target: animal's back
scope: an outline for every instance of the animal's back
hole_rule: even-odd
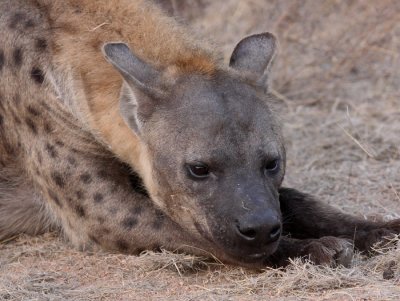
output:
[[[44,15],[27,1],[3,0],[0,4],[0,63],[0,239],[22,232],[31,233],[37,233],[48,229],[52,225],[45,203],[33,182],[25,160],[30,155],[28,147],[36,142],[27,140],[32,137],[26,133],[38,132],[43,123],[36,121],[40,113],[38,107],[35,103],[38,99],[46,99],[49,92],[44,84],[44,75],[49,66],[49,44],[51,43],[49,26]]]
[[[48,86],[45,82],[45,74],[51,67],[49,63],[51,61],[50,54],[50,47],[51,41],[49,25],[44,15],[35,7],[28,4],[27,1],[0,1],[0,29],[2,33],[0,37],[0,101],[3,123],[3,131],[2,135],[13,144],[17,143],[24,138],[24,125],[32,128],[32,124],[27,116],[32,115],[32,106],[33,98],[41,97],[39,95],[49,93]],[[6,153],[11,156],[11,150],[7,151],[6,143],[2,143]],[[14,151],[10,159],[16,159]],[[43,95],[43,99],[47,98]]]
[[[67,219],[65,209],[55,206],[62,197],[55,196],[62,187],[60,178],[70,176],[72,166],[78,174],[77,164],[86,171],[97,167],[97,156],[110,156],[108,150],[87,129],[87,122],[79,114],[86,115],[87,118],[105,119],[89,116],[100,108],[107,110],[104,116],[110,116],[114,104],[103,104],[102,97],[112,95],[120,88],[106,83],[122,82],[117,74],[105,76],[110,69],[101,56],[100,49],[102,38],[112,39],[124,36],[132,38],[137,50],[161,64],[177,59],[182,68],[191,68],[191,63],[198,63],[200,68],[209,66],[207,55],[190,42],[170,20],[164,18],[157,10],[153,11],[146,1],[119,1],[116,6],[104,1],[38,1],[4,0],[0,3],[0,107],[0,239],[22,232],[38,233],[54,225],[52,218]],[[103,89],[99,99],[91,103],[89,84],[94,82]],[[81,85],[74,86],[79,79],[79,75],[90,78]],[[106,20],[98,25],[108,14],[114,18],[112,26]],[[75,60],[79,61],[74,67],[83,68],[71,72],[69,67]],[[110,130],[111,137],[122,132],[118,121],[119,131]],[[115,192],[109,199],[123,198]],[[105,125],[106,129],[115,124],[115,119]],[[92,111],[83,111],[87,101]],[[81,206],[73,205],[80,215],[82,211]],[[148,30],[141,37],[140,28]],[[131,134],[126,138],[121,138],[128,144]],[[140,8],[145,17],[136,12]],[[59,157],[65,151],[64,161]],[[82,91],[87,92],[88,99],[84,96]],[[89,27],[92,23],[100,27]],[[89,190],[96,186],[90,184]],[[83,179],[87,178],[82,170]],[[65,196],[68,201],[73,198]],[[170,25],[169,29],[162,25]],[[170,46],[164,50],[166,44]]]
[[[72,24],[58,24],[56,15],[52,14],[63,1],[0,1],[0,29],[3,34],[0,37],[0,240],[21,233],[36,234],[60,225],[64,233],[77,246],[85,245],[94,240],[98,242],[99,231],[104,236],[102,223],[110,213],[107,208],[113,206],[112,215],[121,212],[116,220],[110,222],[109,228],[114,227],[112,239],[103,238],[103,244],[115,248],[122,244],[124,249],[126,244],[116,240],[115,233],[121,232],[120,226],[128,213],[133,203],[118,204],[124,200],[141,201],[143,197],[132,192],[132,187],[129,181],[129,168],[124,167],[93,134],[94,130],[88,130],[87,122],[77,113],[83,113],[80,105],[84,105],[85,97],[79,98],[80,104],[69,102],[75,96],[84,94],[81,84],[75,85],[80,80],[78,72],[69,72],[68,57],[63,56],[64,52],[59,48],[55,37],[62,38],[71,34]],[[69,49],[83,45],[84,50],[95,54],[101,51],[90,45],[83,43],[78,45],[68,45]],[[92,64],[95,68],[91,74],[101,74],[102,68]],[[65,2],[67,14],[73,10],[71,3]],[[142,215],[151,214],[154,209],[148,204],[148,214],[143,211]],[[82,30],[88,29],[80,23]],[[66,62],[60,67],[60,61]],[[100,207],[94,205],[102,203]]]
[[[34,1],[4,0],[0,2],[0,81],[0,240],[19,233],[27,233],[36,234],[57,226],[56,217],[52,212],[44,195],[50,192],[49,175],[59,167],[56,144],[69,144],[71,148],[79,144],[83,150],[89,144],[99,147],[91,134],[84,131],[82,126],[69,108],[63,103],[55,81],[53,60],[54,32],[45,9]],[[89,146],[87,153],[94,148]]]

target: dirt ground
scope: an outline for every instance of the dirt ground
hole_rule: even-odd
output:
[[[324,1],[278,0],[201,0],[188,0],[181,15],[195,31],[220,46],[227,60],[233,47],[243,36],[257,32],[270,31],[276,34],[280,42],[280,51],[273,68],[272,88],[280,101],[273,106],[281,117],[288,148],[288,166],[285,184],[319,196],[322,200],[351,213],[372,218],[400,219],[400,0],[367,1],[329,0]],[[146,253],[139,257],[105,253],[87,253],[76,251],[54,233],[35,238],[22,237],[0,244],[0,300],[400,300],[400,242],[397,249],[381,249],[374,258],[356,257],[351,268],[326,268],[295,260],[285,271],[268,269],[259,273],[191,256],[168,253]]]

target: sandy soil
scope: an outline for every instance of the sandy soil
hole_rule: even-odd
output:
[[[280,40],[280,53],[273,67],[272,87],[280,101],[273,106],[283,121],[288,150],[288,169],[285,184],[319,196],[323,200],[348,212],[372,218],[400,218],[400,2],[395,0],[365,1],[235,0],[214,1],[206,0],[199,2],[191,0],[181,13],[193,30],[208,38],[221,48],[227,60],[234,45],[245,35],[262,31],[272,31]],[[317,267],[297,260],[286,270],[250,271],[190,256],[167,253],[146,253],[139,257],[105,253],[88,253],[76,251],[54,233],[35,238],[22,237],[0,244],[0,300],[400,300],[400,243],[397,249],[381,249],[374,258],[356,257],[351,268],[331,268]]]

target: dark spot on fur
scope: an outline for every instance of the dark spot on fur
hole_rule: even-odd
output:
[[[26,29],[33,28],[35,25],[34,21],[30,19],[28,20],[24,23],[24,28]]]
[[[2,127],[4,122],[3,120],[3,116],[1,114],[0,117],[0,127]]]
[[[25,14],[21,13],[17,13],[12,16],[9,24],[9,28],[14,29],[18,26],[17,25],[25,19]]]
[[[139,205],[136,205],[131,211],[134,215],[138,215],[143,212],[143,207]]]
[[[60,147],[64,147],[65,145],[62,141],[58,140],[56,140],[55,144]]]
[[[13,52],[13,62],[16,67],[20,67],[22,65],[23,57],[23,52],[22,48],[15,48]]]
[[[67,197],[66,199],[69,204],[73,204],[74,203],[72,198],[71,197]]]
[[[21,102],[21,99],[19,94],[18,93],[14,95],[13,100],[15,105],[19,106]]]
[[[39,51],[45,51],[48,46],[47,41],[47,40],[43,38],[40,38],[35,41],[35,48]]]
[[[58,187],[63,188],[65,187],[65,181],[62,175],[58,172],[52,172],[51,177],[54,182]]]
[[[11,113],[16,124],[19,125],[22,123],[20,118],[15,114],[16,113],[12,111]]]
[[[126,230],[130,230],[137,225],[138,222],[136,218],[132,216],[130,217],[129,217],[123,220],[122,225]]]
[[[85,217],[86,215],[85,209],[82,207],[84,206],[82,206],[78,204],[78,205],[75,206],[75,210],[79,217]]]
[[[3,145],[3,147],[5,151],[9,156],[14,156],[12,157],[16,156],[16,150],[12,145],[5,141],[2,141]]]
[[[36,67],[33,67],[31,71],[31,78],[38,84],[42,84],[44,81],[44,74],[42,70]]]
[[[49,197],[60,207],[62,207],[62,205],[56,193],[51,190],[48,190]]]
[[[99,241],[94,235],[90,234],[89,235],[89,239],[91,239],[94,243],[99,244],[101,243]]]
[[[155,212],[155,218],[152,224],[153,228],[157,230],[159,230],[162,226],[164,222],[165,218],[165,217],[164,213],[160,210],[156,209]]]
[[[45,133],[50,134],[53,130],[51,124],[47,122],[45,122],[44,125],[44,129]]]
[[[74,166],[78,166],[77,165],[76,159],[72,156],[69,156],[68,155],[67,160],[70,165],[76,167]]]
[[[43,160],[42,155],[40,151],[37,152],[37,157],[39,164],[42,164]]]
[[[149,197],[149,195],[145,187],[144,186],[142,179],[135,173],[131,173],[129,176],[129,181],[131,186],[134,191],[147,197]]]
[[[74,148],[73,149],[72,147],[71,152],[76,153],[78,153],[78,150]]]
[[[41,115],[40,111],[36,108],[31,105],[30,104],[27,108],[28,113],[31,114],[31,115],[36,117]]]
[[[90,174],[89,173],[85,173],[80,176],[80,180],[85,184],[90,184],[92,182],[92,178]]]
[[[98,176],[102,179],[104,180],[108,178],[109,178],[110,175],[108,171],[103,169],[104,170],[100,170],[98,173]]]
[[[56,150],[54,146],[48,143],[46,143],[45,148],[47,152],[51,158],[57,158],[58,156],[57,150]]]
[[[101,224],[103,224],[105,222],[105,218],[103,217],[97,217],[97,221]]]
[[[93,197],[95,202],[96,203],[100,203],[104,200],[104,196],[100,193],[95,193]]]
[[[119,251],[123,252],[127,252],[129,248],[129,247],[128,243],[124,240],[122,239],[120,239],[116,241],[116,247],[117,247]]]
[[[42,107],[46,110],[50,112],[52,112],[51,108],[50,107],[45,101],[42,100],[39,102]]]
[[[102,43],[100,40],[94,39],[96,40],[92,40],[92,42],[90,44],[95,51],[96,49],[96,51],[101,47]]]
[[[74,7],[73,12],[76,14],[81,14],[82,12],[82,8],[78,5],[80,4],[72,4],[73,9]]]
[[[31,132],[37,135],[38,133],[37,128],[35,124],[30,118],[26,118],[25,121],[26,125],[27,125]]]
[[[5,59],[3,50],[0,50],[0,72],[1,72],[5,63]]]
[[[78,200],[83,200],[84,198],[84,192],[82,190],[78,190],[76,193],[76,196]]]
[[[34,169],[36,175],[39,176],[41,176],[41,171],[37,168]]]

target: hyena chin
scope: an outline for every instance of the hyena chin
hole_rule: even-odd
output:
[[[224,65],[215,50],[194,39],[172,19],[151,3],[143,0],[64,0],[5,0],[0,2],[0,26],[3,33],[0,37],[0,239],[23,233],[36,234],[59,228],[75,246],[84,249],[99,246],[108,250],[136,254],[143,250],[160,248],[216,257],[225,262],[246,266],[285,265],[291,257],[306,256],[318,264],[349,264],[354,247],[365,252],[375,243],[400,232],[400,221],[373,222],[349,216],[296,190],[281,187],[284,176],[286,156],[281,131],[275,115],[269,108],[272,98],[267,85],[270,67],[276,51],[276,38],[268,32],[245,37],[234,49],[228,66]]]

